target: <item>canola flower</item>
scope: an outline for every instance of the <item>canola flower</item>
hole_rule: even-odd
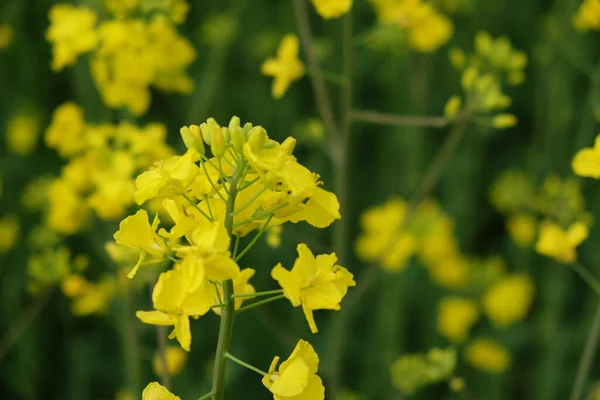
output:
[[[350,10],[352,6],[353,0],[311,0],[317,12],[322,18],[327,19],[337,18],[345,14]]]
[[[19,237],[20,229],[20,225],[19,221],[17,217],[13,215],[8,215],[0,218],[0,255],[8,253],[16,244]]]
[[[495,374],[504,372],[510,365],[511,361],[511,357],[507,350],[504,347],[492,340],[487,338],[479,338],[469,342],[464,351],[466,360],[471,366],[487,373]]]
[[[587,147],[580,150],[577,153],[574,157],[571,164],[573,171],[577,176],[588,177],[596,179],[600,179],[600,135],[596,137],[593,147]]]
[[[174,376],[180,373],[183,368],[184,368],[187,357],[187,353],[179,347],[171,346],[167,346],[164,353],[166,364],[166,370],[169,376]],[[152,364],[154,373],[159,376],[163,376],[165,371],[164,370],[162,356],[160,352],[156,352],[152,359]]]
[[[153,311],[137,311],[136,316],[144,323],[172,327],[169,338],[176,339],[183,350],[190,351],[192,343],[190,318],[197,319],[212,310],[221,317],[222,329],[231,329],[233,318],[239,312],[286,297],[295,306],[301,305],[312,332],[317,332],[312,310],[323,309],[338,310],[349,286],[355,286],[352,274],[337,264],[336,253],[315,256],[305,244],[298,244],[298,257],[291,271],[285,270],[279,263],[270,273],[281,286],[281,290],[257,292],[250,281],[256,270],[249,268],[241,269],[238,263],[265,231],[288,222],[295,223],[302,221],[319,228],[327,227],[340,217],[338,200],[334,194],[323,189],[319,176],[300,164],[293,155],[295,140],[291,137],[279,143],[269,138],[264,128],[248,123],[242,126],[238,117],[233,117],[227,126],[221,126],[212,118],[201,124],[184,127],[179,132],[188,151],[155,162],[135,179],[135,189],[131,195],[139,206],[158,200],[172,223],[163,228],[160,218],[142,209],[122,220],[114,237],[116,244],[106,246],[113,258],[123,261],[130,260],[133,252],[139,257],[127,276],[131,279],[142,270],[171,261],[174,266],[160,274],[152,292]],[[277,399],[296,398],[323,398],[324,389],[317,372],[318,357],[308,342],[300,341],[290,358],[275,371],[277,360],[273,364],[264,383]],[[256,371],[260,371],[229,354],[219,343],[214,369],[213,394],[218,397],[223,394],[224,362],[229,359]],[[145,396],[173,396],[162,387],[154,385],[146,387]],[[253,239],[243,249],[240,245],[242,238],[256,231]],[[269,295],[274,295],[246,306],[246,300]],[[219,342],[230,340],[231,332],[220,334]]]
[[[176,25],[184,21],[188,10],[187,3],[181,0],[164,2],[124,2],[106,1],[106,7],[113,15],[109,18],[101,21],[93,10],[84,6],[75,6],[63,3],[55,4],[49,12],[50,24],[45,38],[52,44],[53,55],[52,69],[57,72],[68,66],[74,65],[79,56],[90,53],[90,71],[105,104],[111,108],[127,108],[133,115],[143,115],[147,110],[151,101],[150,86],[166,92],[190,93],[193,88],[193,82],[186,74],[185,70],[194,60],[196,56],[195,50],[189,41],[178,33]]]
[[[406,36],[406,41],[409,47],[419,52],[428,53],[434,52],[451,38],[454,28],[451,20],[434,7],[430,2],[419,0],[369,0],[376,11],[378,23],[382,26],[374,31],[375,36],[378,31],[391,29]]]
[[[455,369],[457,360],[456,350],[452,348],[443,349],[439,348],[432,348],[425,354],[420,353],[414,354],[405,354],[396,359],[390,369],[392,381],[392,386],[404,394],[410,395],[419,389],[425,386],[445,381],[450,379]]]
[[[142,393],[142,400],[181,400],[181,398],[177,396],[172,393],[165,387],[161,385],[157,382],[152,382],[147,385],[144,389]]]
[[[18,114],[9,119],[7,126],[7,130],[6,137],[8,150],[12,153],[21,156],[26,156],[32,153],[36,149],[38,138],[40,131],[40,127],[37,118],[33,115],[22,113],[23,114]]]
[[[454,343],[462,343],[467,339],[470,331],[473,326],[477,321],[479,317],[479,312],[477,304],[473,301],[467,298],[451,297],[446,297],[441,300],[438,306],[438,331],[445,337]]]
[[[269,58],[262,63],[261,68],[262,74],[275,78],[272,85],[272,96],[276,99],[281,98],[285,93],[293,81],[300,79],[305,74],[305,69],[303,64],[298,57],[299,53],[299,40],[297,36],[292,34],[288,34],[282,39],[275,58]]]
[[[589,235],[588,227],[582,222],[577,222],[564,229],[556,223],[549,221],[544,221],[540,226],[540,231],[538,240],[535,247],[537,252],[541,254],[552,258],[561,263],[568,264],[574,263],[577,259],[576,249]]]
[[[504,277],[491,286],[482,297],[482,308],[488,318],[496,327],[503,328],[522,320],[527,314],[531,306],[533,300],[535,288],[533,283],[527,275],[519,274]]]
[[[573,23],[576,29],[580,31],[595,30],[600,30],[600,0],[584,0],[581,4],[575,15],[573,19]]]

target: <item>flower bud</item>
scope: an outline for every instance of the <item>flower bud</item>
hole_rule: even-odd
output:
[[[499,114],[493,117],[492,124],[493,126],[498,129],[504,129],[512,127],[516,125],[517,123],[517,119],[514,115],[510,114]]]
[[[447,119],[452,120],[454,120],[458,114],[460,110],[462,103],[462,99],[458,96],[452,96],[447,102],[444,108],[444,115]]]
[[[203,154],[205,153],[205,149],[201,133],[200,127],[197,125],[188,126],[190,127],[185,126],[180,129],[180,133],[184,142],[185,146],[189,149],[195,149],[198,153]]]
[[[226,146],[225,139],[220,126],[217,125],[213,127],[211,147],[212,152],[215,157],[223,157],[226,150]]]

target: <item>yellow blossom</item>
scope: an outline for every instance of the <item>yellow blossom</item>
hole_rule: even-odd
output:
[[[150,255],[152,258],[150,262],[162,261],[167,252],[167,248],[164,240],[155,232],[160,222],[157,215],[152,225],[149,224],[147,211],[143,210],[139,210],[136,214],[128,217],[120,223],[119,231],[114,234],[114,238],[117,244],[140,250],[140,256],[138,262],[128,274],[128,278],[133,278],[139,268],[145,260],[146,256]]]
[[[418,389],[427,385],[437,383],[448,379],[452,374],[456,366],[456,351],[452,348],[444,349],[436,348],[432,348],[425,354],[405,354],[401,356],[392,364],[391,369],[392,385],[404,394],[411,394]]]
[[[454,297],[445,297],[440,302],[438,308],[438,331],[452,342],[457,344],[464,342],[467,338],[472,327],[476,322],[479,317],[479,312],[475,302],[466,298]]]
[[[566,230],[554,222],[548,221],[544,221],[540,226],[539,238],[536,244],[536,251],[541,254],[553,258],[560,263],[570,264],[575,262],[577,258],[576,248],[587,238],[589,233],[588,228],[583,222],[577,222],[573,224]]]
[[[73,298],[72,310],[75,315],[84,316],[95,314],[102,314],[107,310],[110,303],[116,292],[116,283],[113,277],[106,276],[96,283],[89,283],[81,288],[81,292],[71,297]]]
[[[498,114],[492,118],[492,126],[498,129],[505,129],[510,128],[516,126],[517,122],[517,118],[514,115],[510,114]]]
[[[282,229],[280,225],[276,226],[274,226],[268,229],[266,233],[266,237],[265,239],[268,246],[272,248],[278,248],[281,244],[281,235]]]
[[[529,214],[518,214],[509,218],[505,224],[512,239],[519,247],[526,248],[531,246],[535,239],[536,235],[537,223],[536,218]]]
[[[485,313],[494,325],[501,328],[508,326],[523,319],[526,315],[532,303],[535,289],[532,280],[526,275],[518,274],[503,278],[490,287],[482,297],[482,307]]]
[[[336,18],[348,12],[352,6],[352,0],[311,0],[318,14],[325,19],[329,19]]]
[[[576,28],[581,31],[590,30],[600,30],[600,0],[584,0],[581,4],[575,16],[574,17],[573,22]]]
[[[7,128],[7,143],[9,151],[15,154],[22,156],[28,155],[32,153],[37,145],[39,130],[39,125],[35,116],[23,114],[21,115],[17,115],[9,120]]]
[[[275,357],[270,366],[267,374],[263,377],[262,382],[269,390],[273,394],[274,400],[291,400],[298,399],[323,400],[325,397],[325,389],[321,379],[317,374],[318,370],[319,358],[311,345],[304,340],[300,340],[289,358],[281,364],[277,371],[277,365],[280,359],[279,357]]]
[[[336,265],[337,259],[335,253],[328,255],[318,255],[316,258],[305,244],[299,244],[297,248],[299,256],[296,260],[291,271],[285,270],[281,264],[277,264],[271,271],[271,275],[283,288],[285,297],[290,300],[294,307],[302,306],[306,318],[312,333],[317,333],[318,331],[313,315],[313,310],[323,309],[340,310],[340,303],[345,295],[349,286],[356,286],[352,275],[346,268]]]
[[[67,102],[58,107],[53,114],[51,124],[47,129],[45,135],[45,140],[48,147],[57,150],[60,155],[64,157],[69,157],[81,152],[86,148],[85,133],[86,127],[84,122],[82,109],[76,104],[71,102]]]
[[[298,37],[292,34],[287,34],[282,40],[276,58],[268,58],[261,66],[261,72],[265,75],[274,77],[274,81],[272,87],[272,94],[274,98],[278,99],[282,97],[291,83],[296,80],[300,79],[304,74],[304,64],[298,59],[299,47],[299,42]]]
[[[470,265],[470,261],[461,255],[458,255],[446,260],[428,266],[429,273],[433,281],[440,286],[453,289],[463,288],[468,282],[471,268]]]
[[[164,353],[164,357],[166,364],[169,377],[170,376],[174,376],[178,374],[183,368],[185,364],[187,357],[187,353],[179,347],[171,346],[167,346]],[[154,356],[152,361],[153,369],[156,375],[161,376],[163,375],[163,356],[161,352],[157,351]]]
[[[600,135],[598,135],[595,140],[594,147],[587,147],[578,151],[573,160],[571,165],[574,172],[577,176],[590,177],[596,179],[600,179]]]
[[[153,382],[148,384],[143,391],[142,396],[142,400],[181,400],[179,397],[171,393],[168,389],[161,385],[157,382]]]
[[[462,99],[458,96],[452,96],[446,103],[445,107],[444,108],[444,115],[447,119],[451,120],[455,119],[459,112],[462,104]]]
[[[94,49],[98,42],[98,36],[95,27],[97,17],[93,10],[82,6],[76,7],[72,5],[64,3],[58,3],[53,6],[49,12],[50,26],[46,34],[47,40],[52,44],[53,58],[51,66],[54,71],[59,71],[68,65],[73,65],[79,55]]]
[[[470,342],[465,349],[465,358],[468,363],[474,367],[485,372],[494,374],[504,372],[509,366],[511,362],[511,357],[507,350],[499,344],[490,339],[480,338]]]
[[[15,245],[17,241],[19,235],[20,227],[19,221],[16,216],[6,216],[1,218],[0,219],[0,254],[4,254],[11,250]]]

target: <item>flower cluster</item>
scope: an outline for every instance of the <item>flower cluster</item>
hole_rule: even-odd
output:
[[[391,366],[392,383],[395,388],[404,394],[409,395],[422,387],[441,382],[450,380],[455,369],[457,361],[457,357],[455,349],[451,348],[445,349],[433,348],[425,354],[405,354],[399,357]]]
[[[264,75],[274,77],[272,88],[272,96],[277,99],[281,98],[285,93],[292,82],[301,78],[304,74],[304,64],[298,59],[299,49],[299,40],[297,36],[292,34],[287,34],[281,41],[276,57],[265,60],[261,66],[261,71]]]
[[[410,216],[407,203],[400,199],[393,199],[382,205],[366,211],[360,219],[363,230],[356,243],[356,250],[359,257],[366,261],[377,262],[389,272],[398,272],[404,270],[414,254],[427,270],[433,282],[437,285],[452,292],[441,298],[438,307],[438,318],[437,325],[439,333],[455,345],[461,345],[469,339],[471,330],[484,314],[495,328],[500,329],[510,326],[524,319],[533,301],[534,287],[532,280],[527,275],[519,273],[507,273],[503,261],[498,257],[493,257],[483,260],[474,259],[462,253],[453,231],[454,222],[440,207],[436,202],[429,200],[422,202]],[[465,348],[470,348],[468,342]]]
[[[352,6],[353,0],[311,0],[317,12],[322,18],[327,19],[337,18],[345,14],[349,11]]]
[[[32,153],[36,148],[40,131],[41,131],[39,121],[35,113],[36,112],[19,112],[10,118],[7,124],[6,135],[7,147],[10,152],[19,156],[26,156]]]
[[[430,53],[435,51],[449,40],[453,33],[453,25],[450,19],[435,8],[433,4],[427,1],[419,0],[369,0],[376,12],[379,25],[370,33],[371,41],[380,42],[382,38],[397,38],[405,42],[407,46],[419,52]]]
[[[448,101],[445,108],[445,114],[448,119],[456,119],[461,112],[478,116],[475,121],[482,121],[496,128],[501,129],[512,127],[518,122],[513,114],[497,113],[507,109],[511,105],[511,100],[503,91],[503,84],[515,86],[524,82],[525,76],[524,70],[527,64],[527,57],[525,53],[515,49],[506,37],[493,38],[489,33],[482,31],[476,34],[475,41],[475,53],[467,55],[463,50],[456,48],[450,49],[450,60],[454,67],[462,72],[461,83],[465,96],[452,96]],[[490,113],[495,115],[489,117]]]
[[[114,237],[117,245],[138,252],[139,258],[127,277],[132,278],[150,265],[164,265],[164,261],[171,261],[174,267],[160,274],[152,293],[153,311],[137,311],[137,316],[143,323],[174,327],[169,338],[176,338],[182,348],[189,352],[192,341],[190,317],[196,319],[212,310],[223,317],[230,304],[235,312],[241,312],[245,301],[263,295],[278,294],[266,301],[287,298],[295,308],[301,306],[312,332],[318,332],[312,311],[321,309],[338,310],[349,286],[355,286],[352,274],[338,264],[336,254],[315,256],[305,244],[298,244],[298,256],[291,271],[284,269],[279,263],[270,273],[283,289],[257,293],[250,280],[256,271],[251,268],[240,269],[239,261],[267,229],[289,222],[295,223],[304,221],[316,227],[325,228],[340,217],[338,200],[334,194],[323,189],[318,176],[299,163],[293,155],[295,140],[290,137],[280,143],[269,138],[264,128],[250,124],[241,125],[239,118],[233,117],[227,126],[221,126],[212,118],[202,124],[183,127],[180,132],[187,150],[183,155],[172,156],[157,162],[136,178],[133,196],[138,206],[159,199],[171,223],[163,228],[158,214],[151,219],[147,211],[142,209],[124,219]],[[275,373],[277,357],[263,381],[278,400],[310,392],[316,399],[324,397],[323,385],[316,374],[318,358],[309,343],[301,341],[292,355]],[[256,230],[256,234],[244,249],[239,248],[243,238]],[[146,391],[159,391],[165,388],[150,386]]]
[[[584,0],[573,19],[574,26],[580,31],[595,30],[600,30],[600,0]]]
[[[106,8],[112,14],[110,18],[99,22],[96,13],[90,8],[61,3],[54,5],[49,14],[51,24],[46,35],[53,47],[52,69],[57,71],[74,64],[80,55],[91,52],[90,67],[93,78],[106,105],[111,108],[126,108],[134,115],[144,114],[150,105],[150,86],[169,92],[189,93],[193,88],[192,80],[186,75],[185,70],[195,59],[195,50],[189,41],[178,33],[175,24],[183,22],[187,13],[187,4],[183,1],[148,2],[136,1],[119,2],[112,0],[106,0]]]
[[[530,247],[535,243],[535,248],[538,253],[552,258],[561,263],[570,264],[576,261],[577,257],[576,248],[587,238],[589,226],[591,222],[590,216],[585,210],[585,206],[579,182],[572,178],[563,180],[555,175],[548,175],[537,189],[530,178],[522,172],[516,171],[507,171],[498,178],[491,188],[491,201],[495,208],[507,216],[506,225],[511,238],[519,247],[526,248]],[[577,172],[581,161],[578,154],[574,160],[574,167]]]

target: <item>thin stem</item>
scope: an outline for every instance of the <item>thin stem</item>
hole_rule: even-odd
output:
[[[207,195],[205,193],[203,196],[205,203],[207,206],[208,211],[210,218],[208,219],[212,222],[214,219],[214,215],[212,211],[212,207],[211,206]],[[199,210],[199,207],[198,208]]]
[[[309,21],[308,4],[305,0],[293,0],[294,11],[298,29],[301,38],[303,48],[307,61],[316,102],[317,109],[332,139],[339,136],[326,84],[324,80],[318,64],[318,59],[315,48]]]
[[[233,211],[232,215],[236,215],[243,211],[255,201],[258,197],[264,193],[267,189],[268,188],[264,187],[262,189],[258,191],[255,195],[239,208]]]
[[[232,333],[235,314],[235,302],[232,297],[234,293],[234,287],[232,279],[228,279],[222,282],[223,292],[223,300],[219,302],[225,304],[221,309],[221,316],[219,334],[214,364],[213,381],[213,386],[214,400],[223,400],[225,391],[226,362],[225,358],[229,349]],[[232,236],[233,226],[233,212],[238,189],[237,184],[245,168],[243,160],[233,172],[233,176],[229,185],[229,194],[226,203],[226,208],[224,225],[230,237]]]
[[[174,263],[179,264],[180,262],[180,261],[173,257],[167,254],[166,253],[165,258],[166,258],[173,262]]]
[[[203,396],[198,399],[199,400],[206,400],[211,399],[214,393],[212,391]]]
[[[167,349],[167,326],[156,326],[157,341],[160,360],[161,369],[160,373],[161,377],[161,384],[168,389],[171,387],[171,378],[170,373],[168,369],[168,365],[166,353]]]
[[[210,216],[206,214],[203,210],[201,210],[197,203],[192,200],[188,195],[184,193],[183,196],[195,209],[211,222],[215,221],[214,220],[212,216],[212,211]],[[211,179],[207,176],[209,180]],[[210,205],[209,207],[209,212],[210,210]]]
[[[256,182],[259,181],[260,177],[258,177],[254,179],[253,180],[246,183],[241,186],[238,192],[243,191],[245,189],[246,189]]]
[[[211,309],[216,308],[222,308],[226,306],[224,303],[218,303],[220,304],[216,304],[212,306],[211,305]]]
[[[571,265],[575,271],[586,283],[596,294],[600,296],[600,283],[598,280],[589,270],[579,263],[575,263]]]
[[[343,86],[347,85],[347,82],[345,78],[332,72],[329,72],[324,70],[320,70],[321,76],[322,76],[324,80],[337,85]],[[310,70],[306,72],[307,76],[312,76],[312,72]]]
[[[231,360],[240,365],[257,373],[263,376],[267,375],[267,373],[237,358],[229,353],[226,353],[225,356],[226,357]]]
[[[244,307],[242,307],[236,311],[236,314],[241,312],[246,311],[265,304],[281,299],[286,297],[282,294],[270,298],[253,303]]]
[[[235,237],[236,237],[234,246],[233,255],[232,257],[235,259],[237,255],[240,241],[240,237],[239,235],[235,235]]]
[[[208,181],[213,189],[216,193],[221,199],[222,201],[227,202],[227,201],[224,197],[220,192],[220,189],[216,187],[215,183],[212,180],[208,172],[204,161],[201,164]]]
[[[124,308],[122,318],[122,323],[123,349],[124,365],[125,369],[124,373],[126,378],[127,387],[131,393],[140,393],[141,389],[141,374],[139,340],[137,329],[137,320],[134,315],[136,309],[135,302],[135,297],[133,293],[129,282],[123,282],[124,298]]]
[[[388,114],[370,111],[363,111],[353,110],[351,116],[353,121],[360,122],[384,125],[401,126],[408,126],[431,127],[442,128],[447,126],[449,122],[446,118],[442,117],[417,116],[409,115],[400,115]]]
[[[5,336],[0,341],[0,363],[12,348],[21,338],[28,328],[39,315],[48,303],[54,291],[49,289],[46,293],[37,298],[11,326]]]
[[[217,299],[220,302],[217,304],[225,304],[222,298],[221,297],[219,289],[219,284],[218,286],[217,283],[213,282],[212,282],[215,287]],[[223,286],[222,283],[220,286]]]
[[[584,389],[589,377],[597,349],[600,336],[600,304],[595,313],[579,365],[574,386],[571,393],[570,400],[579,400],[583,398]]]
[[[262,235],[267,228],[274,215],[275,214],[271,214],[264,224],[262,226],[259,231],[252,240],[240,254],[235,257],[235,261],[239,260],[255,245],[258,240]]]
[[[234,224],[233,227],[236,228],[245,224],[268,217],[270,218],[272,217],[274,212],[288,205],[288,201],[277,206],[270,210],[264,212],[253,217]]]
[[[281,294],[283,293],[283,289],[277,289],[279,290],[274,290],[258,292],[254,293],[242,294],[235,294],[231,297],[236,298],[252,298],[265,296],[275,294]]]

